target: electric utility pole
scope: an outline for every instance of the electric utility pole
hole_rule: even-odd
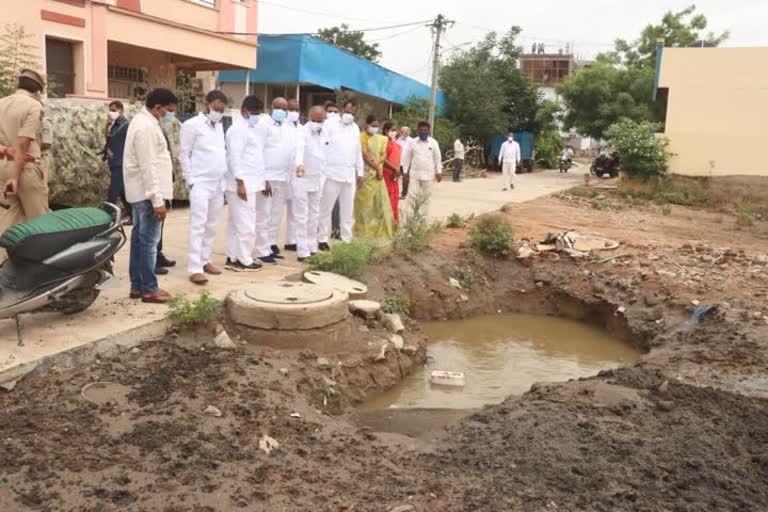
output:
[[[454,21],[447,19],[440,13],[431,25],[427,25],[432,28],[435,35],[433,51],[432,68],[431,93],[431,99],[429,113],[429,122],[434,134],[434,128],[436,108],[436,101],[438,85],[438,77],[440,62],[440,43],[443,30],[448,27],[453,25]]]

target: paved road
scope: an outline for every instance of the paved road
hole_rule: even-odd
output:
[[[167,327],[165,323],[166,307],[147,305],[127,299],[129,288],[127,276],[128,250],[126,246],[118,256],[116,264],[117,278],[111,282],[94,305],[84,313],[70,317],[54,314],[29,315],[23,318],[25,347],[17,347],[15,324],[11,320],[0,321],[0,383],[9,379],[14,371],[40,363],[66,365],[89,360],[97,353],[132,346],[145,339],[162,335]],[[515,191],[503,192],[500,174],[490,172],[488,178],[469,179],[460,183],[444,182],[436,187],[430,208],[431,217],[442,219],[455,212],[463,215],[480,214],[499,209],[505,203],[526,201],[575,186],[583,182],[582,174],[586,168],[576,168],[566,175],[555,171],[547,171],[517,176]],[[161,277],[161,287],[172,293],[194,295],[202,289],[187,281],[186,260],[188,209],[177,209],[171,213],[166,225],[164,242],[167,255],[178,260],[179,265],[167,276]],[[229,291],[253,283],[279,279],[299,271],[300,267],[293,256],[282,265],[268,268],[256,274],[225,273],[221,276],[213,276],[207,290],[223,299]],[[215,251],[215,258],[218,263],[224,263],[225,213],[220,224]]]

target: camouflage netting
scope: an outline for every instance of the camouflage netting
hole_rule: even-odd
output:
[[[54,138],[53,146],[47,157],[49,172],[50,202],[54,205],[77,206],[94,206],[106,200],[110,177],[108,166],[102,159],[101,154],[105,146],[104,131],[106,115],[106,107],[105,102],[68,99],[49,99],[46,105],[46,114],[53,126]],[[178,161],[179,121],[175,119],[163,127],[171,142],[174,165],[174,199],[187,199],[187,194],[181,178],[181,169]],[[126,105],[126,116],[130,119],[140,107],[139,105]]]

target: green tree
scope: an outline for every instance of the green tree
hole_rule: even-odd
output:
[[[622,39],[617,40],[614,51],[599,55],[594,64],[570,76],[558,89],[566,105],[566,113],[563,119],[564,127],[594,138],[603,138],[608,127],[626,118],[639,123],[645,121],[663,122],[663,105],[654,103],[652,96],[654,84],[656,45],[656,39],[664,39],[666,47],[688,46],[697,42],[707,46],[716,46],[728,37],[728,32],[717,35],[703,32],[707,27],[707,20],[704,15],[696,13],[695,5],[677,12],[667,12],[659,24],[646,26],[637,40],[630,43]]]
[[[645,27],[637,40],[630,42],[619,38],[615,44],[615,53],[621,60],[623,64],[629,67],[635,66],[654,67],[655,61],[657,40],[662,39],[666,47],[687,47],[696,43],[706,46],[718,46],[729,37],[728,31],[718,34],[710,32],[704,33],[708,25],[707,19],[703,14],[697,13],[695,5],[690,6],[677,12],[668,11],[657,25],[650,24]]]
[[[533,85],[517,66],[519,51],[515,41],[520,31],[519,27],[513,27],[501,38],[495,33],[488,34],[484,40],[467,50],[457,52],[440,71],[440,87],[448,98],[447,117],[455,122],[464,137],[474,137],[484,144],[489,145],[495,135],[511,130],[526,130],[534,128],[538,97],[538,93]]]
[[[340,24],[342,25],[318,30],[318,37],[338,47],[349,51],[354,54],[373,62],[378,62],[382,54],[378,49],[379,45],[376,43],[367,43],[364,38],[365,34],[360,31],[350,30],[349,25],[345,24]]]
[[[21,69],[28,68],[39,69],[39,62],[35,45],[29,42],[32,35],[26,32],[25,27],[14,23],[5,25],[3,31],[0,35],[0,98],[15,93],[19,73]]]

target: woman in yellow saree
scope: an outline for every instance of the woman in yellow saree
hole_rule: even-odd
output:
[[[361,141],[363,157],[365,164],[365,177],[363,185],[358,188],[355,199],[354,212],[355,217],[354,232],[355,237],[364,237],[380,239],[392,239],[395,234],[395,221],[385,182],[383,178],[383,163],[386,157],[387,137],[378,133],[380,124],[375,115],[369,115],[366,121],[366,129],[361,135]]]

